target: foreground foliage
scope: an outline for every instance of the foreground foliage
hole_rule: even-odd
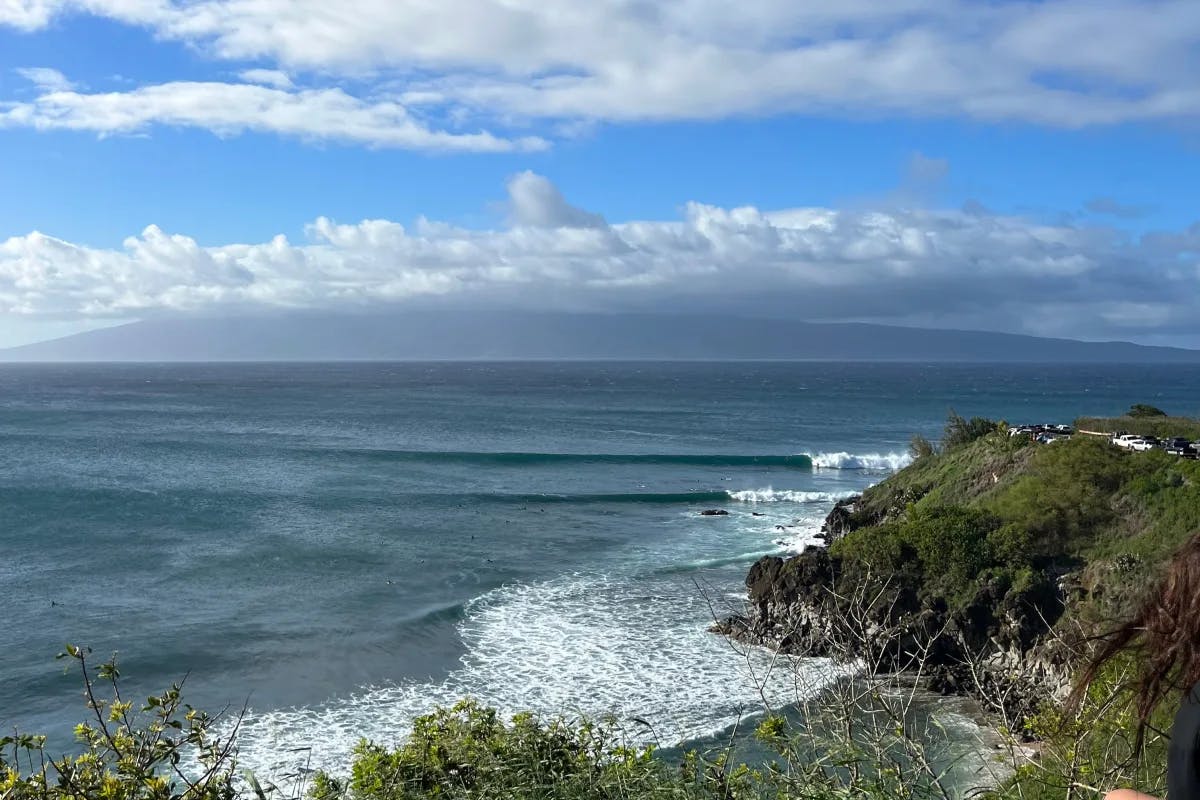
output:
[[[0,738],[0,800],[231,800],[238,795],[234,785],[233,734],[225,738],[216,735],[214,719],[182,702],[180,684],[147,699],[139,710],[121,696],[118,667],[114,658],[98,665],[93,676],[88,667],[89,649],[68,645],[59,658],[72,660],[81,673],[90,718],[74,728],[82,752],[53,759],[46,751],[45,736],[17,735]]]
[[[1089,689],[1080,713],[1073,717],[1066,715],[1059,706],[1049,705],[1029,722],[1029,730],[1039,739],[1038,758],[1018,763],[1014,776],[997,792],[997,796],[1022,800],[1066,800],[1083,797],[1098,797],[1115,787],[1131,788],[1156,797],[1165,797],[1168,738],[1161,732],[1169,731],[1177,704],[1165,703],[1156,710],[1140,753],[1134,749],[1137,720],[1130,684],[1135,664],[1128,658],[1108,665]]]
[[[1161,793],[1166,743],[1160,734],[1150,736],[1141,760],[1132,751],[1133,715],[1125,686],[1128,663],[1108,668],[1089,694],[1078,717],[1066,718],[1058,707],[1047,707],[1031,724],[1042,740],[1036,760],[1013,740],[973,771],[978,790],[951,776],[961,765],[937,752],[940,742],[962,745],[930,718],[913,712],[913,690],[890,675],[865,673],[836,683],[818,696],[799,701],[798,710],[765,709],[753,736],[770,753],[753,766],[734,763],[728,746],[664,758],[652,747],[631,745],[616,721],[543,721],[525,712],[505,721],[496,711],[469,700],[416,719],[411,736],[395,749],[364,741],[357,746],[348,775],[320,773],[298,786],[261,785],[251,774],[237,771],[234,722],[225,722],[226,737],[214,734],[217,721],[181,702],[179,685],[148,699],[139,712],[121,698],[116,665],[111,660],[89,671],[86,649],[69,647],[66,653],[82,673],[91,720],[76,727],[80,754],[50,759],[42,737],[14,736],[0,740],[0,800],[403,800],[528,798],[532,800],[903,800],[951,800],[985,793],[997,800],[1069,800],[1124,785]],[[1165,730],[1172,710],[1163,708],[1153,723]]]
[[[584,722],[572,725],[559,720],[543,724],[530,714],[518,714],[507,724],[495,710],[464,700],[449,709],[440,709],[416,720],[410,738],[395,751],[363,740],[356,748],[350,778],[344,779],[322,772],[316,776],[311,793],[313,800],[400,800],[435,797],[458,798],[492,798],[515,797],[543,800],[577,798],[695,798],[723,796],[717,775],[710,780],[673,769],[654,757],[654,749],[627,746],[614,726]]]

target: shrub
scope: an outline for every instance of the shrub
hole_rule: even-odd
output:
[[[921,561],[929,586],[953,597],[962,597],[972,586],[975,579],[993,560],[987,537],[998,525],[998,520],[988,513],[957,506],[941,506],[912,512],[900,530],[900,537],[914,549]]]
[[[68,645],[58,657],[73,659],[80,671],[93,720],[79,724],[74,730],[83,752],[55,760],[46,755],[44,736],[17,735],[0,738],[0,798],[15,800],[75,800],[99,798],[106,800],[232,800],[239,795],[234,784],[235,761],[232,736],[223,740],[214,733],[215,719],[182,703],[179,683],[160,695],[149,697],[139,712],[120,696],[119,675],[115,657],[99,665],[94,678],[88,669],[89,648]]]
[[[974,417],[968,420],[958,415],[951,409],[945,424],[942,444],[943,450],[949,450],[970,443],[999,429],[999,424],[995,421],[980,417]]]
[[[915,460],[934,455],[936,451],[934,445],[925,437],[919,434],[914,434],[910,441],[909,452],[913,459]]]
[[[987,541],[992,554],[996,561],[1009,568],[1018,570],[1032,565],[1036,556],[1034,535],[1024,526],[1014,523],[1009,523],[988,534]]]
[[[1132,418],[1163,417],[1168,416],[1166,412],[1154,406],[1139,403],[1132,405],[1126,415]]]
[[[466,699],[447,709],[439,709],[415,720],[411,737],[395,751],[364,741],[356,747],[350,778],[344,781],[325,773],[317,774],[311,794],[312,800],[412,800],[429,797],[478,798],[573,798],[684,798],[708,796],[703,780],[692,780],[653,757],[653,747],[630,748],[613,726],[586,722],[571,724],[558,719],[544,724],[528,713],[518,714],[506,723],[495,710]]]
[[[1169,730],[1177,703],[1162,703],[1152,716],[1142,752],[1135,752],[1134,742],[1137,717],[1132,678],[1138,666],[1133,655],[1126,655],[1109,663],[1089,688],[1076,715],[1069,717],[1059,705],[1048,705],[1028,722],[1027,732],[1040,742],[1039,757],[1020,766],[1014,776],[993,796],[1020,798],[1024,800],[1064,800],[1085,796],[1081,790],[1094,797],[1117,787],[1129,787],[1161,798],[1165,793],[1165,769],[1169,739],[1160,732]]]

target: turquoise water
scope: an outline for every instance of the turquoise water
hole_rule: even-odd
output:
[[[805,364],[498,363],[490,364],[188,365],[0,366],[0,586],[6,601],[0,657],[0,726],[49,732],[62,747],[83,711],[76,684],[52,659],[66,640],[120,656],[132,690],[148,692],[188,674],[188,697],[211,710],[249,703],[242,748],[246,764],[268,774],[292,768],[295,748],[317,743],[314,764],[337,767],[360,735],[391,742],[403,736],[413,716],[467,694],[512,711],[613,713],[649,719],[667,744],[710,735],[760,703],[749,662],[704,629],[715,614],[738,600],[748,564],[764,553],[795,551],[811,539],[832,503],[900,467],[912,432],[936,437],[947,410],[1026,421],[1069,421],[1079,413],[1116,413],[1135,402],[1150,402],[1176,413],[1200,414],[1200,369],[1194,367]],[[829,666],[814,660],[797,666],[807,688],[829,678]],[[792,675],[771,674],[768,690],[778,700],[796,692]],[[730,516],[700,517],[700,510],[718,507]]]

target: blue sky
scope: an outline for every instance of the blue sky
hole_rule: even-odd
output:
[[[1193,2],[1110,0],[989,3],[945,0],[787,2],[748,0],[735,8],[714,1],[566,3],[448,0],[435,6],[386,0],[198,0],[0,0],[0,347],[127,319],[178,314],[221,315],[284,308],[402,308],[425,303],[615,310],[707,305],[753,314],[971,328],[1200,346],[1200,213],[1193,202],[1200,176],[1200,7]]]

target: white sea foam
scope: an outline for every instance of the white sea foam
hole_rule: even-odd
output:
[[[703,595],[668,579],[628,581],[597,577],[572,576],[543,583],[510,586],[488,593],[471,604],[458,627],[467,649],[460,666],[439,683],[414,683],[377,687],[320,706],[280,710],[252,710],[243,721],[240,734],[241,762],[259,776],[287,782],[302,765],[345,772],[352,747],[361,738],[392,746],[407,736],[412,718],[469,695],[508,714],[527,709],[546,716],[615,714],[621,721],[636,716],[652,723],[654,731],[628,726],[632,739],[670,744],[715,733],[731,725],[742,714],[763,707],[758,685],[774,707],[810,695],[836,675],[828,661],[813,659],[790,660],[761,651],[739,654],[723,639],[705,631],[713,613]]]
[[[733,491],[726,492],[730,498],[738,502],[757,503],[772,503],[779,502],[802,503],[832,503],[853,496],[858,492],[833,492],[811,491],[778,490],[768,487],[764,489]]]
[[[824,540],[820,536],[823,519],[803,519],[795,521],[793,524],[777,526],[775,530],[776,535],[771,542],[787,553],[798,553],[810,547],[825,545]]]
[[[814,467],[818,469],[863,470],[892,471],[901,469],[912,463],[912,457],[905,453],[893,453],[852,454],[845,451],[835,453],[822,453],[810,456]]]

